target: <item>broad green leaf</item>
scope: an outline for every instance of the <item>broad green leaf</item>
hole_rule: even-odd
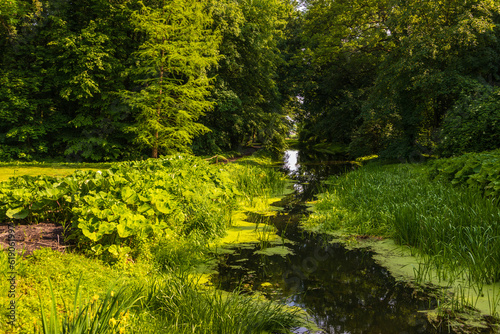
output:
[[[8,209],[6,213],[7,217],[13,219],[25,219],[29,214],[29,210],[26,209],[22,207],[17,207],[19,208]]]

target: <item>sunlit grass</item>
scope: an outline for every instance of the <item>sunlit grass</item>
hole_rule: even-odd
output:
[[[63,254],[46,249],[36,252],[34,257],[18,258],[17,291],[17,320],[15,328],[8,325],[5,314],[0,315],[0,334],[38,333],[49,334],[92,332],[96,334],[109,333],[259,333],[285,332],[292,327],[301,325],[303,320],[294,309],[257,297],[241,295],[237,292],[230,293],[217,290],[213,287],[201,285],[197,279],[198,275],[192,275],[189,258],[193,247],[181,241],[184,249],[177,249],[176,261],[139,262],[126,267],[110,267],[95,259],[89,259],[79,254]],[[6,252],[0,252],[2,273],[7,272]],[[7,280],[2,278],[1,289],[7,291]],[[1,305],[7,305],[8,300],[5,295],[0,298]],[[155,254],[161,254],[157,248]],[[170,248],[169,244],[162,248]]]
[[[10,177],[28,175],[32,176],[41,175],[60,177],[64,177],[73,173],[77,170],[97,170],[109,168],[110,164],[45,164],[31,164],[33,165],[25,164],[4,164],[0,164],[0,182],[8,180]]]
[[[479,193],[471,189],[453,187],[445,182],[429,181],[423,173],[424,166],[398,165],[394,166],[369,166],[339,177],[332,188],[320,197],[320,201],[316,205],[316,213],[311,216],[306,224],[310,226],[319,225],[322,230],[342,229],[352,233],[384,236],[394,238],[399,244],[412,246],[425,255],[428,262],[440,270],[444,277],[466,270],[471,280],[485,283],[496,282],[500,277],[500,209],[493,200],[483,198]]]
[[[240,295],[236,293],[229,293],[212,289],[200,290],[195,281],[181,274],[181,276],[166,276],[151,283],[148,287],[145,297],[142,301],[142,309],[148,311],[141,314],[141,319],[137,323],[137,332],[146,333],[204,333],[208,334],[215,333],[263,333],[282,332],[290,328],[301,325],[301,321],[297,311],[267,300],[254,297]]]

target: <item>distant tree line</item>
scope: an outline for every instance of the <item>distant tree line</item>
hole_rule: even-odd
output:
[[[178,152],[211,153],[237,149],[250,142],[259,142],[275,154],[284,148],[291,115],[298,130],[300,141],[307,144],[334,143],[344,145],[353,157],[376,153],[389,158],[406,158],[423,154],[451,155],[497,148],[500,144],[500,2],[493,0],[309,0],[297,2],[290,0],[0,0],[0,160],[61,158],[78,161],[101,161],[130,159]]]
[[[302,4],[306,9],[297,17],[293,37],[288,40],[296,49],[292,63],[296,94],[303,97],[303,105],[295,115],[301,126],[300,137],[302,141],[311,143],[332,142],[344,144],[354,156],[379,153],[388,158],[405,158],[415,155],[437,153],[441,155],[451,155],[500,147],[500,2],[493,0],[307,0]]]
[[[184,151],[206,153],[234,149],[251,141],[258,141],[271,150],[277,151],[283,147],[287,129],[284,102],[288,98],[279,92],[278,73],[283,63],[278,47],[283,38],[283,30],[294,9],[292,5],[282,0],[64,0],[0,0],[0,160],[19,159],[40,159],[63,157],[68,160],[101,161],[127,159]]]

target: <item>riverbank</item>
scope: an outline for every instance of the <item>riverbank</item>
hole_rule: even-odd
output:
[[[302,319],[297,310],[267,300],[223,292],[201,283],[200,274],[212,272],[213,262],[209,242],[223,236],[240,209],[253,208],[258,211],[283,190],[285,181],[281,173],[245,162],[232,164],[211,164],[200,158],[181,156],[148,161],[117,164],[109,170],[83,171],[61,178],[47,176],[14,178],[1,184],[2,209],[16,230],[22,223],[32,226],[49,221],[59,224],[66,231],[60,240],[70,246],[63,252],[42,248],[25,257],[18,253],[13,257],[14,271],[9,270],[11,260],[7,251],[0,252],[1,273],[13,271],[13,286],[5,279],[0,284],[0,291],[9,292],[9,286],[15,287],[11,297],[5,292],[0,297],[1,306],[14,305],[15,326],[9,325],[10,319],[4,312],[0,318],[0,333],[59,333],[65,321],[73,327],[68,332],[81,332],[83,324],[89,322],[100,328],[96,333],[158,333],[222,333],[273,332],[302,325]],[[15,249],[29,241],[14,232]],[[84,311],[76,315],[78,307]]]
[[[485,315],[498,317],[500,308],[500,286],[497,282],[500,277],[498,259],[500,255],[500,208],[494,197],[483,196],[484,192],[474,187],[454,186],[448,181],[430,174],[441,163],[437,162],[429,167],[425,165],[383,165],[372,164],[338,177],[329,177],[329,189],[321,194],[314,203],[314,212],[303,224],[307,230],[323,233],[335,234],[348,245],[369,246],[380,254],[378,260],[398,275],[402,275],[420,284],[430,283],[446,287],[453,294],[443,293],[440,315],[451,318],[450,312],[462,311],[471,307],[478,309]],[[379,242],[379,238],[395,240],[394,247],[388,247],[387,241]]]

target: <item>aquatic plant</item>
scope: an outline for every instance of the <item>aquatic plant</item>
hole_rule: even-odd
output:
[[[302,325],[303,321],[298,314],[298,310],[264,299],[211,289],[202,290],[197,286],[196,281],[182,273],[175,275],[170,275],[154,282],[150,285],[146,293],[146,297],[140,301],[143,308],[149,312],[143,314],[142,322],[138,324],[142,332],[155,333],[159,331],[171,333],[201,333],[205,334],[245,333],[282,332],[288,329]]]
[[[500,281],[500,225],[500,209],[493,199],[480,196],[476,190],[467,188],[458,188],[441,181],[429,181],[425,174],[425,167],[410,165],[397,165],[393,166],[368,166],[347,174],[338,178],[331,178],[330,182],[334,183],[330,190],[323,194],[315,206],[316,211],[305,224],[310,226],[317,225],[321,230],[343,229],[351,233],[373,235],[380,235],[393,238],[401,244],[412,246],[425,256],[425,260],[439,271],[444,279],[466,269],[471,280],[486,283]]]

